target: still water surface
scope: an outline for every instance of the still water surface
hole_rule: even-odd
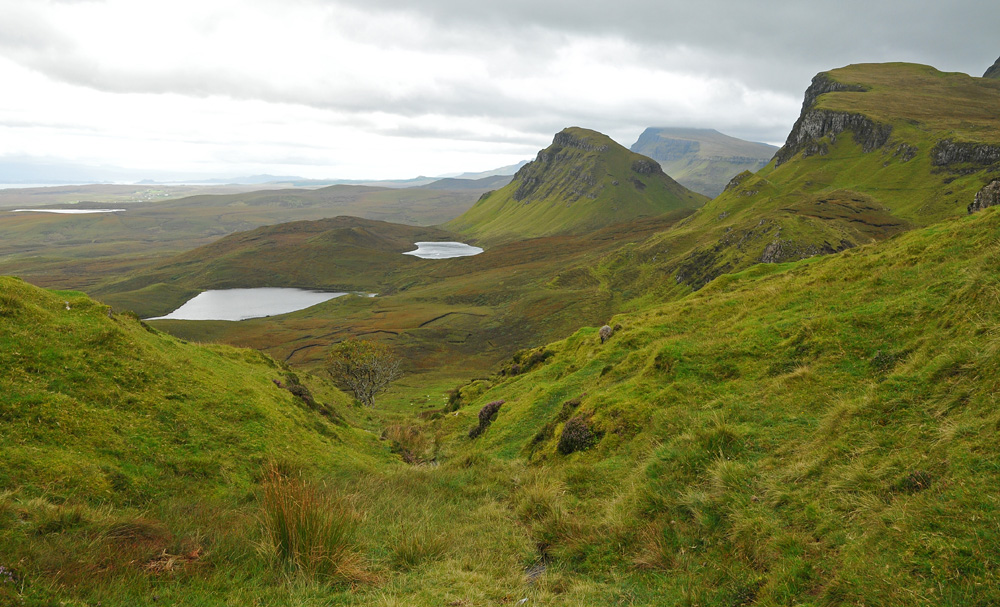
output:
[[[416,242],[417,249],[403,253],[425,259],[442,259],[476,255],[482,253],[484,249],[459,242]]]
[[[179,320],[224,320],[235,321],[287,313],[303,309],[348,294],[341,292],[319,292],[290,288],[244,288],[240,289],[212,290],[203,292],[188,301],[175,311],[165,316],[151,318],[146,320],[174,319]]]

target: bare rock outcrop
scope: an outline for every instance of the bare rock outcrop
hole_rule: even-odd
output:
[[[831,142],[835,142],[837,136],[844,131],[851,131],[856,142],[861,145],[864,152],[870,152],[883,146],[889,139],[893,128],[889,125],[878,123],[863,115],[844,112],[816,109],[815,105],[821,95],[832,92],[864,92],[869,89],[861,85],[840,83],[825,73],[819,73],[812,81],[805,94],[802,110],[784,145],[775,155],[776,166],[782,164],[801,151],[806,155],[823,155],[827,151],[824,143],[818,141],[824,137],[829,136]]]
[[[968,213],[971,214],[992,206],[1000,205],[1000,179],[995,179],[979,191],[976,195],[973,202],[968,205],[967,209]]]

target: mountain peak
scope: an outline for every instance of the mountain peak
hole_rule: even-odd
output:
[[[447,225],[449,229],[487,240],[500,241],[562,233],[576,233],[681,209],[692,210],[702,205],[704,198],[680,185],[664,173],[656,161],[628,150],[602,133],[579,127],[569,127],[556,134],[551,145],[538,152],[535,160],[521,168],[508,186],[486,195],[470,210]]]

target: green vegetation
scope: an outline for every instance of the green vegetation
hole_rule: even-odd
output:
[[[0,604],[383,605],[787,605],[991,605],[1000,602],[997,433],[998,428],[1000,208],[966,214],[971,197],[996,175],[1000,89],[991,81],[906,65],[863,65],[820,74],[810,89],[801,119],[777,159],[757,174],[743,173],[719,197],[698,209],[682,204],[647,218],[621,220],[604,194],[611,184],[573,171],[613,159],[617,170],[633,171],[635,160],[586,131],[570,129],[507,187],[477,204],[479,220],[462,228],[494,244],[475,257],[432,262],[398,254],[417,232],[448,238],[449,232],[346,219],[287,224],[236,235],[118,282],[120,302],[177,298],[211,284],[241,286],[268,273],[301,287],[345,277],[379,287],[378,298],[346,297],[281,317],[240,322],[141,321],[77,293],[43,291],[17,279],[0,278]],[[320,374],[331,345],[355,336],[400,354],[407,372],[372,408],[357,406]],[[606,204],[577,224],[562,210],[597,200]],[[523,187],[527,205],[500,211],[490,203]],[[509,241],[523,225],[547,235]],[[258,351],[184,340],[251,345]],[[552,223],[530,213],[548,207]]]
[[[492,243],[565,233],[583,233],[618,223],[675,212],[695,209],[705,202],[705,197],[688,190],[663,173],[658,164],[646,157],[630,152],[606,136],[591,130],[573,127],[556,134],[552,145],[539,153],[535,161],[521,168],[511,183],[498,191],[486,194],[469,210],[443,227],[483,242]]]
[[[352,339],[348,339],[335,345],[330,354],[329,372],[335,379],[353,393],[357,401],[364,406],[372,407],[376,396],[388,389],[391,383],[400,377],[400,361],[385,343]]]
[[[712,129],[672,128],[647,128],[629,150],[648,156],[659,162],[665,173],[687,188],[713,198],[719,195],[732,178],[744,171],[755,172],[767,165],[778,148],[767,144],[746,141],[727,136]]]
[[[542,522],[532,532],[554,562],[594,576],[639,565],[652,572],[666,604],[773,604],[986,605],[1000,600],[1000,588],[991,556],[1000,550],[999,514],[994,488],[1000,480],[993,433],[1000,419],[994,403],[998,386],[996,275],[1000,214],[991,209],[982,214],[910,233],[883,244],[797,264],[765,265],[719,279],[685,299],[616,318],[624,327],[603,346],[593,327],[546,347],[555,354],[533,372],[497,379],[468,409],[488,400],[505,398],[504,408],[475,448],[513,462],[528,456],[550,490],[531,509]],[[568,433],[587,448],[568,448]]]

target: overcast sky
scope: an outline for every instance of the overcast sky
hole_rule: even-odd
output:
[[[0,0],[0,160],[54,160],[155,171],[232,176],[266,173],[322,178],[397,178],[485,170],[531,158],[564,126],[593,127],[629,147],[647,126],[710,127],[744,139],[781,143],[797,116],[805,87],[816,72],[858,62],[909,61],[979,76],[1000,56],[1000,3],[966,0],[948,2],[919,0],[788,0],[749,2],[745,0],[503,0],[339,0]]]

